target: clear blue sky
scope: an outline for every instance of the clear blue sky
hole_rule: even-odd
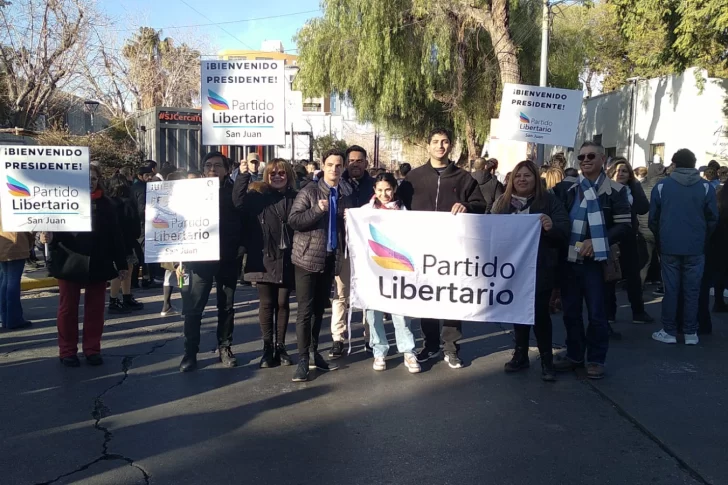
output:
[[[183,41],[175,34],[181,32],[170,27],[234,21],[248,19],[261,19],[251,21],[228,23],[216,26],[195,27],[201,35],[209,35],[212,44],[220,49],[259,49],[262,40],[281,40],[286,50],[296,48],[292,38],[309,18],[320,16],[320,12],[313,12],[297,15],[284,16],[284,15],[319,9],[319,0],[102,0],[97,4],[101,10],[115,21],[115,27],[119,29],[135,29],[142,24],[159,29],[163,28],[163,36]],[[139,19],[137,26],[126,23],[129,18]],[[118,33],[124,38],[132,32],[122,31]],[[264,19],[261,17],[278,17]]]

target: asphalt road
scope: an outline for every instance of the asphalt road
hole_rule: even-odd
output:
[[[608,377],[596,383],[574,374],[561,375],[555,384],[541,382],[537,352],[532,352],[532,370],[506,376],[501,368],[510,355],[512,336],[510,325],[465,324],[462,355],[468,366],[454,371],[441,361],[427,366],[420,375],[409,375],[392,348],[387,372],[375,373],[363,349],[361,324],[354,326],[354,353],[340,361],[342,369],[331,373],[312,373],[311,383],[291,383],[292,367],[259,370],[260,343],[255,289],[238,289],[234,350],[241,365],[235,369],[222,368],[215,356],[214,294],[205,321],[199,372],[181,375],[177,370],[182,350],[181,317],[160,318],[161,296],[156,290],[136,294],[148,307],[134,317],[108,319],[102,344],[106,364],[100,367],[63,368],[57,360],[55,321],[57,295],[45,291],[28,292],[23,300],[26,316],[37,323],[29,330],[0,334],[0,484],[296,484],[458,484],[728,484],[728,447],[724,441],[728,424],[728,373],[724,372],[728,317],[714,315],[714,334],[695,347],[669,346],[651,341],[650,335],[659,325],[616,324],[624,339],[612,343],[608,359]],[[555,344],[564,342],[560,316],[555,316]],[[289,325],[289,352],[295,353],[294,324]],[[657,318],[660,305],[654,301],[646,308]],[[630,317],[629,309],[622,306],[618,317]],[[323,348],[331,346],[325,329]]]

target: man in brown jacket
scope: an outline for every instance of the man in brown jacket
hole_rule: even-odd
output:
[[[21,282],[25,261],[28,257],[34,239],[32,233],[4,232],[0,224],[0,321],[4,330],[12,330],[29,327],[32,322],[23,319],[23,311],[20,300]]]

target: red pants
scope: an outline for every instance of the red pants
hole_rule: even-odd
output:
[[[101,337],[103,332],[106,288],[106,281],[84,284],[58,279],[60,298],[57,319],[59,350],[60,359],[77,355],[79,322],[78,315],[81,289],[85,288],[83,331],[83,352],[86,356],[100,353]]]

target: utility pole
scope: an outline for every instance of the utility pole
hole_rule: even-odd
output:
[[[540,87],[547,87],[548,69],[549,39],[549,34],[551,6],[550,5],[549,0],[543,0],[542,23],[541,55],[540,66]],[[544,163],[544,144],[537,144],[537,165],[542,166]]]

